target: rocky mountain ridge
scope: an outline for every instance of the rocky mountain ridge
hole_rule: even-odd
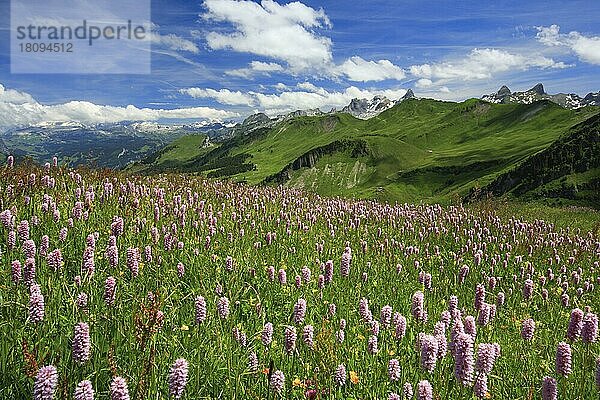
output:
[[[329,112],[325,112],[317,108],[304,110],[296,110],[286,114],[281,114],[271,118],[264,113],[256,113],[249,116],[241,122],[231,128],[228,138],[238,135],[247,135],[260,128],[270,128],[282,121],[289,121],[301,117],[308,117],[329,115],[333,115],[339,113],[346,113],[351,115],[358,119],[367,120],[376,116],[407,99],[416,98],[412,90],[408,89],[404,96],[397,100],[393,100],[381,95],[377,95],[370,99],[364,98],[361,99],[357,98],[352,99],[348,105],[339,110],[333,108]]]
[[[544,100],[548,100],[568,109],[577,109],[588,106],[600,106],[600,92],[592,92],[583,97],[573,93],[564,94],[566,93],[550,94],[546,93],[543,84],[539,83],[530,89],[522,92],[513,92],[505,85],[500,88],[497,92],[482,96],[482,100],[497,104],[508,104],[513,103],[530,104],[536,101]]]

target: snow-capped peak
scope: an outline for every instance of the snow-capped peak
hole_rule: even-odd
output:
[[[482,100],[492,103],[500,104],[513,103],[530,104],[537,101],[544,100],[548,100],[561,106],[570,109],[576,109],[590,105],[600,105],[600,92],[596,93],[590,93],[583,98],[575,93],[560,93],[551,95],[545,92],[544,87],[540,82],[530,89],[522,92],[511,92],[507,86],[503,86],[495,93],[482,96]]]

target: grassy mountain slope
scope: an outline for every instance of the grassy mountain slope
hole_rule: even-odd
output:
[[[445,102],[427,99],[413,99],[402,102],[370,120],[358,120],[345,113],[312,117],[301,117],[282,122],[274,127],[236,138],[178,165],[171,165],[172,169],[184,171],[203,171],[212,176],[226,176],[254,184],[276,182],[297,187],[309,188],[323,194],[338,195],[352,195],[386,200],[413,201],[423,200],[444,202],[465,196],[473,186],[482,187],[530,156],[546,148],[571,127],[598,112],[597,108],[587,107],[576,111],[568,110],[548,101],[543,101],[527,105],[517,104],[492,104],[475,99],[459,103]],[[139,169],[148,172],[159,170],[156,164],[150,163]]]
[[[148,165],[153,165],[155,169],[165,171],[172,168],[177,169],[184,163],[210,151],[215,146],[208,142],[208,136],[201,134],[197,134],[180,137],[159,151],[152,154],[147,157],[140,163],[135,164],[129,168],[133,172],[141,171]]]
[[[600,113],[570,128],[567,133],[545,149],[528,158],[510,170],[497,177],[494,181],[480,189],[472,189],[469,198],[479,198],[492,194],[496,196],[503,195],[508,193],[515,196],[536,199],[543,199],[554,198],[574,200],[578,203],[600,208]]]

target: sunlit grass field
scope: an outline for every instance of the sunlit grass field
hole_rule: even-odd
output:
[[[0,178],[2,272],[0,283],[0,399],[78,398],[74,388],[84,379],[90,382],[97,399],[116,399],[115,378],[125,378],[129,399],[181,398],[186,399],[381,399],[406,398],[411,391],[416,399],[541,399],[544,377],[556,378],[556,389],[561,399],[593,399],[599,396],[597,324],[600,247],[597,228],[598,215],[588,210],[576,211],[577,227],[568,224],[555,212],[506,203],[499,206],[392,205],[370,201],[328,198],[296,190],[270,187],[259,188],[176,174],[142,177],[97,170],[73,170],[48,165],[44,168],[3,167]],[[172,379],[175,359],[187,360],[186,379]],[[74,344],[87,342],[73,332],[80,321],[89,326],[89,347]],[[54,377],[40,377],[40,367],[52,365],[57,369]],[[532,318],[535,326],[532,338],[523,332],[523,321]],[[570,350],[570,362],[564,354],[557,360],[557,346],[564,341]],[[113,298],[105,281],[111,276],[116,282]],[[40,319],[40,293],[44,311]]]

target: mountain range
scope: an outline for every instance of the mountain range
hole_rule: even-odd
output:
[[[124,168],[130,164],[150,156],[180,137],[190,135],[205,135],[207,139],[203,146],[208,146],[213,142],[221,142],[237,136],[251,134],[256,128],[271,127],[281,122],[304,116],[316,116],[328,114],[318,109],[298,110],[272,118],[262,113],[253,114],[241,122],[229,121],[207,121],[183,124],[164,124],[153,122],[144,122],[128,121],[117,123],[89,125],[70,121],[48,122],[26,126],[15,127],[7,130],[0,135],[0,154],[12,154],[18,158],[31,157],[35,161],[42,163],[56,155],[61,162],[74,166],[83,164],[114,168]],[[393,101],[381,96],[370,99],[354,99],[340,111],[364,119],[372,118],[401,101],[415,96],[410,89],[403,98]],[[338,113],[332,110],[328,113]]]
[[[546,93],[543,84],[539,83],[530,89],[522,92],[512,92],[507,86],[503,86],[495,93],[482,96],[483,100],[493,103],[498,104],[518,103],[523,104],[530,104],[537,101],[544,100],[548,100],[568,109],[576,109],[588,106],[600,106],[600,92],[590,93],[581,98],[578,94],[572,93],[567,94],[562,93],[551,95]]]
[[[512,92],[505,86],[495,93],[457,103],[415,97],[411,90],[397,101],[378,96],[371,99],[354,99],[339,111],[300,110],[273,117],[258,112],[239,122],[209,122],[173,125],[143,122],[129,122],[88,126],[77,123],[50,123],[12,129],[1,136],[0,153],[46,161],[55,154],[63,162],[121,168],[138,173],[187,172],[257,184],[279,184],[312,190],[322,194],[375,198],[386,201],[406,201],[449,202],[461,199],[468,201],[489,196],[514,195],[525,199],[554,198],[558,201],[600,208],[599,107],[600,93],[591,93],[583,97],[573,94],[548,95],[540,83],[525,92]]]
[[[345,112],[324,113],[277,120],[258,113],[242,124],[251,125],[252,129],[225,141],[204,146],[202,136],[188,136],[179,139],[159,153],[130,167],[131,171],[142,173],[158,173],[172,171],[199,173],[216,178],[223,178],[255,184],[278,184],[311,190],[324,195],[338,195],[406,202],[422,201],[447,203],[459,200],[469,201],[491,195],[513,195],[526,199],[552,198],[557,201],[600,208],[600,111],[600,107],[591,105],[572,109],[561,106],[547,98],[534,101],[496,103],[481,99],[472,99],[458,103],[419,98],[408,98],[393,105],[369,119],[359,119]],[[373,109],[372,102],[358,102],[362,110]]]
[[[151,122],[128,122],[88,125],[76,122],[48,122],[29,126],[12,128],[0,135],[0,153],[11,154],[18,158],[29,157],[42,164],[57,155],[61,163],[72,165],[95,165],[100,167],[123,168],[132,163],[138,161],[159,150],[179,137],[194,134],[202,134],[218,140],[223,140],[228,138],[235,123],[206,122],[189,124],[170,125]]]
[[[397,100],[391,100],[384,96],[376,96],[371,99],[353,99],[350,104],[342,108],[341,112],[349,114],[359,119],[369,119],[376,116],[397,104],[407,99],[416,98],[412,90],[409,88],[404,96]],[[336,113],[335,109],[330,113]]]

